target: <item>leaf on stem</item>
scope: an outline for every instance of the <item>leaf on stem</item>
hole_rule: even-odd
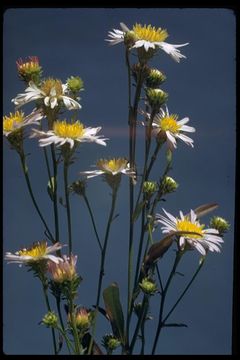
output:
[[[218,204],[216,203],[212,203],[208,204],[205,204],[200,206],[195,209],[194,210],[194,211],[196,214],[198,218],[203,216],[216,209],[217,207],[218,209]],[[190,215],[189,213],[188,215]]]
[[[47,187],[47,191],[49,196],[52,201],[54,201],[55,184],[55,178],[53,177],[52,176],[48,182]]]
[[[133,214],[132,217],[132,221],[135,222],[138,218],[142,210],[146,203],[146,200],[143,200],[143,201],[139,203],[135,209]]]
[[[187,327],[189,326],[183,323],[170,323],[168,324],[163,324],[163,327]]]
[[[107,314],[111,323],[113,333],[117,338],[121,340],[122,344],[126,343],[125,342],[124,331],[124,319],[121,302],[120,304],[119,289],[117,283],[112,283],[110,286],[103,291],[103,297]]]

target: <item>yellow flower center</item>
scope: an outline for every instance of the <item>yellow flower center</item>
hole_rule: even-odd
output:
[[[202,237],[204,225],[196,224],[195,224],[191,222],[185,218],[184,220],[177,220],[176,226],[178,231],[184,231],[198,233],[196,234],[184,234],[182,235],[190,238],[194,238],[197,239]],[[197,235],[198,234],[200,235]]]
[[[161,42],[165,40],[168,36],[168,34],[166,30],[159,28],[152,27],[151,25],[145,26],[147,25],[141,26],[143,25],[139,24],[136,23],[133,27],[133,31],[139,40],[145,40],[151,42]]]
[[[3,116],[3,130],[7,132],[10,132],[15,130],[15,125],[18,124],[22,123],[24,119],[24,113],[18,111],[13,114],[11,112],[9,116]]]
[[[23,249],[18,252],[19,255],[22,256],[29,256],[37,258],[46,255],[47,245],[48,244],[44,241],[40,242],[38,242],[31,247],[27,249]]]
[[[128,162],[126,159],[122,158],[114,158],[109,160],[103,159],[99,160],[97,163],[97,165],[101,170],[113,172],[118,172],[123,169],[126,168]]]
[[[181,124],[180,126],[177,122],[178,116],[173,114],[174,115],[167,116],[161,119],[160,124],[160,126],[161,130],[165,131],[169,131],[173,133],[178,133],[180,128],[181,128]]]
[[[71,124],[67,123],[64,119],[64,121],[58,121],[54,122],[53,126],[53,130],[56,135],[60,137],[67,138],[75,139],[80,138],[84,135],[84,128],[83,124],[78,121],[74,122],[76,123]]]
[[[41,90],[47,95],[45,96],[49,96],[52,89],[54,88],[56,92],[56,97],[57,97],[63,94],[62,85],[62,84],[61,80],[50,78],[49,78],[45,80],[41,86]]]

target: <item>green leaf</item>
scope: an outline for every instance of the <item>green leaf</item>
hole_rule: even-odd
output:
[[[124,319],[121,302],[120,304],[119,289],[118,284],[114,282],[108,287],[103,291],[103,297],[105,305],[106,312],[108,316],[111,323],[113,334],[120,340],[123,345],[125,344],[124,329]]]
[[[140,202],[135,209],[132,217],[134,223],[137,220],[146,202],[145,200],[141,202]]]
[[[194,210],[194,211],[196,214],[198,218],[205,215],[214,210],[217,208],[218,208],[218,204],[214,203],[209,203],[211,204],[205,204],[200,206],[195,209]]]
[[[47,191],[52,201],[54,201],[54,197],[55,185],[55,179],[56,178],[52,177],[51,178],[48,182],[47,187]]]

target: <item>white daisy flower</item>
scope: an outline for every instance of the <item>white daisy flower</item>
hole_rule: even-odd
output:
[[[180,139],[193,148],[193,140],[184,134],[184,132],[196,132],[195,128],[185,125],[185,124],[189,122],[189,118],[186,117],[179,121],[177,121],[178,117],[176,114],[170,114],[166,105],[166,112],[161,108],[159,113],[155,115],[152,124],[152,134],[157,137],[165,136],[168,146],[171,150],[177,147],[177,139]],[[150,114],[142,112],[141,113],[150,118]]]
[[[10,115],[8,116],[3,116],[3,135],[7,137],[8,137],[8,135],[21,128],[28,125],[39,124],[39,121],[44,117],[42,114],[42,110],[40,109],[34,109],[32,113],[25,117],[23,112],[16,111],[15,113],[10,113]]]
[[[63,261],[63,259],[51,254],[54,252],[61,249],[62,245],[58,242],[51,246],[47,246],[47,241],[43,241],[41,242],[34,243],[32,247],[28,248],[24,248],[18,251],[14,254],[7,252],[5,255],[5,260],[7,260],[9,264],[10,263],[19,263],[20,265],[25,264],[29,264],[37,262],[44,260],[48,260],[53,261],[53,262],[58,264],[59,262]]]
[[[29,82],[29,87],[25,89],[25,93],[20,94],[15,98],[11,100],[18,108],[25,104],[26,104],[34,100],[43,99],[44,105],[52,109],[58,106],[61,101],[63,102],[67,109],[71,110],[76,109],[80,109],[81,105],[75,100],[68,96],[67,97],[68,89],[67,84],[62,84],[61,80],[49,78],[44,81],[41,85],[40,88],[32,81]]]
[[[164,41],[168,36],[168,32],[164,29],[152,27],[151,25],[146,26],[146,25],[142,26],[141,24],[135,24],[131,31],[125,24],[121,23],[120,24],[123,30],[113,29],[113,31],[109,31],[108,35],[110,39],[106,39],[111,45],[115,45],[121,42],[124,42],[124,38],[126,33],[131,32],[131,38],[134,43],[132,48],[139,48],[144,47],[145,51],[147,51],[150,49],[161,49],[173,58],[176,62],[180,62],[180,58],[186,58],[186,56],[182,54],[178,48],[188,45],[190,43],[178,44],[179,45],[170,44]]]
[[[109,160],[105,159],[100,159],[95,165],[99,168],[98,169],[91,171],[80,172],[80,174],[84,175],[88,178],[90,178],[101,175],[110,175],[114,176],[117,175],[122,174],[130,176],[135,176],[136,174],[135,173],[130,167],[128,160],[124,158],[113,158]]]
[[[36,129],[32,129],[33,131],[30,136],[31,138],[36,137],[40,137],[39,144],[42,147],[47,146],[51,144],[56,144],[57,146],[61,146],[66,143],[69,143],[71,148],[73,148],[74,144],[82,142],[94,142],[98,144],[106,146],[105,140],[109,140],[106,138],[102,138],[102,136],[95,135],[101,130],[101,127],[93,128],[89,127],[85,128],[83,124],[78,121],[74,123],[68,123],[64,120],[62,121],[55,121],[53,124],[53,129],[48,131],[40,131]]]
[[[197,219],[196,213],[192,209],[189,215],[183,215],[182,211],[180,211],[180,218],[175,217],[163,209],[163,210],[167,217],[156,213],[156,223],[160,223],[165,225],[161,227],[163,233],[168,233],[176,231],[182,231],[193,232],[197,234],[182,234],[179,239],[179,245],[182,250],[188,244],[192,248],[194,248],[201,253],[201,255],[205,256],[207,250],[214,252],[220,252],[221,243],[223,243],[223,239],[219,236],[219,231],[213,228],[205,229],[203,224],[201,225]]]

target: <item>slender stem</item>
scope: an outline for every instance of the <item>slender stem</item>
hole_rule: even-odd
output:
[[[108,220],[106,229],[105,234],[104,242],[101,254],[101,261],[99,274],[98,283],[97,296],[96,303],[95,307],[96,309],[93,327],[92,335],[88,351],[88,355],[91,354],[93,343],[93,339],[95,334],[96,328],[96,322],[99,309],[100,298],[104,273],[105,261],[106,253],[108,242],[110,230],[113,218],[116,203],[117,195],[117,188],[114,188],[112,194],[112,198],[111,207]]]
[[[137,326],[136,326],[133,337],[131,342],[130,349],[130,354],[132,354],[133,349],[135,345],[136,340],[138,335],[139,330],[144,320],[145,320],[147,308],[148,306],[148,297],[145,293],[144,296],[142,304],[141,312],[138,318]]]
[[[53,168],[54,184],[52,184],[53,186],[53,200],[54,210],[55,228],[55,238],[56,242],[59,242],[59,227],[58,210],[58,206],[57,187],[57,163],[55,153],[54,145],[52,143],[51,146],[51,152],[52,156]]]
[[[95,222],[92,210],[91,209],[90,204],[86,195],[84,193],[83,197],[84,199],[89,212],[92,223],[96,237],[98,243],[101,251],[102,251],[102,247],[100,239],[98,233]]]
[[[72,345],[69,340],[65,332],[65,329],[63,320],[61,311],[60,298],[61,297],[57,297],[56,300],[57,309],[60,322],[61,327],[58,327],[58,329],[64,337],[64,338],[66,342],[69,353],[71,354]]]
[[[69,250],[69,254],[73,253],[72,252],[72,238],[71,219],[71,214],[69,197],[68,182],[68,171],[69,165],[68,161],[64,161],[64,183],[65,195],[65,199],[67,211],[67,215],[68,233],[68,238]]]
[[[176,254],[175,263],[174,261],[173,267],[166,284],[164,289],[162,293],[160,305],[159,318],[157,329],[153,345],[152,351],[152,355],[156,354],[155,353],[156,348],[158,340],[161,330],[163,326],[163,313],[165,301],[168,289],[170,285],[172,279],[176,271],[177,266],[182,256],[183,252],[179,251]]]
[[[174,305],[171,309],[166,316],[163,321],[164,324],[175,309],[186,293],[195,279],[202,267],[204,263],[204,261],[202,261],[195,272],[192,278],[180,296]]]
[[[63,336],[66,342],[69,353],[71,356],[71,350],[74,351],[72,343],[71,343],[62,327],[59,327],[58,325],[57,329]]]
[[[29,176],[28,171],[27,165],[25,160],[25,156],[23,155],[24,156],[20,156],[22,168],[24,173],[25,178],[29,193],[34,206],[43,224],[52,242],[55,243],[54,238],[39,208],[33,193]]]
[[[129,100],[129,153],[130,167],[133,168],[135,167],[135,161],[136,139],[136,123],[138,104],[140,99],[142,84],[142,71],[140,71],[137,82],[135,95],[133,107],[132,108],[130,95],[131,91],[130,65],[127,52],[127,56],[128,78]],[[128,306],[126,326],[126,338],[128,344],[129,331],[131,307],[132,278],[133,256],[133,246],[134,224],[133,218],[134,204],[134,185],[132,180],[130,177],[129,184],[129,200],[130,205],[129,212],[129,225],[130,223],[129,232],[129,240],[128,263]]]
[[[161,147],[161,143],[159,142],[157,142],[155,150],[153,155],[152,155],[150,163],[146,172],[146,180],[147,180],[150,174],[152,168],[157,157],[157,155]]]
[[[43,275],[39,277],[42,284],[43,291],[44,295],[44,297],[46,304],[48,312],[51,312],[51,309],[48,296],[47,291],[46,279],[44,275]],[[52,327],[51,330],[52,335],[54,350],[54,354],[57,355],[57,351],[56,338],[55,331]]]
[[[75,353],[76,355],[80,355],[81,351],[81,346],[79,341],[78,330],[77,332],[76,322],[74,306],[72,297],[70,297],[69,302],[69,309],[71,324],[73,332],[74,341],[75,345]]]

